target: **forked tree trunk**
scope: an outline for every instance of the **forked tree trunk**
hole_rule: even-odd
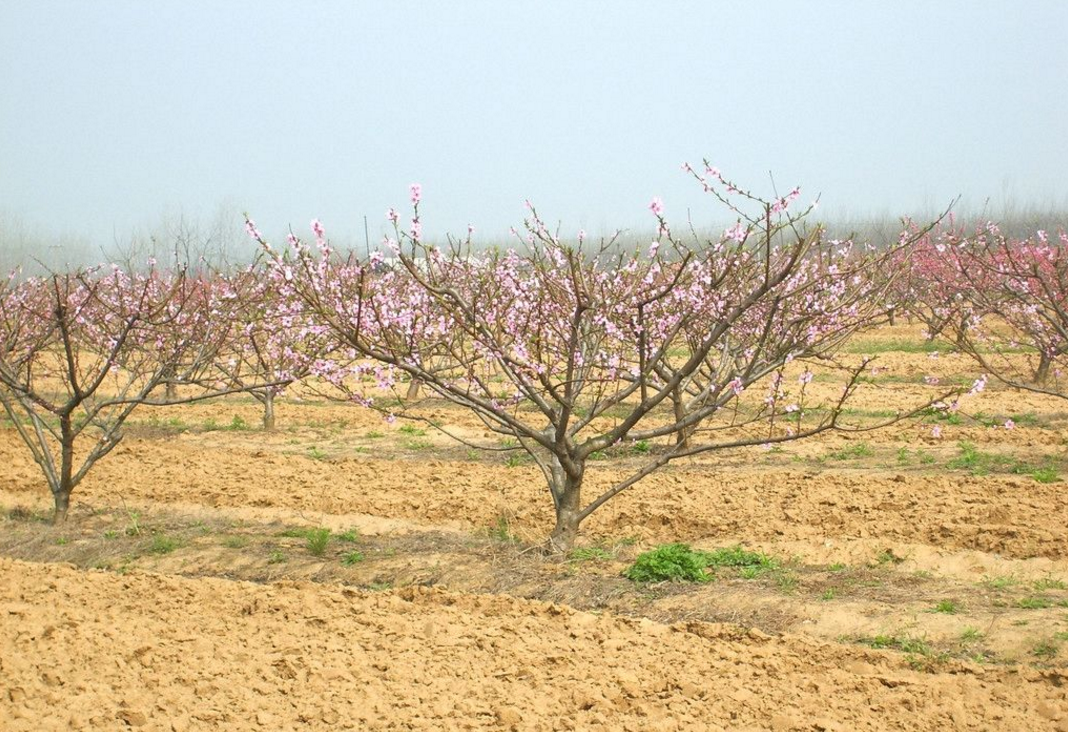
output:
[[[175,382],[167,381],[165,387],[165,401],[175,401],[177,398],[177,388]]]
[[[422,381],[416,378],[412,378],[407,389],[405,400],[408,401],[414,400],[418,398],[422,384]]]

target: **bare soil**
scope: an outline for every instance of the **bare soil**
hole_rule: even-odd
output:
[[[427,421],[388,425],[376,413],[298,393],[278,403],[278,431],[262,432],[256,402],[240,399],[140,412],[125,441],[79,487],[66,525],[47,525],[49,498],[41,476],[10,425],[0,424],[0,639],[0,729],[761,729],[1068,729],[1068,452],[1068,404],[991,385],[952,415],[922,415],[879,431],[830,434],[808,442],[716,453],[668,467],[609,503],[585,524],[581,548],[568,557],[546,556],[537,548],[551,527],[551,503],[539,471],[513,453],[481,453],[456,445],[429,422],[483,445],[505,446],[461,411],[429,400],[416,413]],[[901,326],[857,339],[850,350],[880,353],[869,387],[853,406],[854,427],[871,426],[936,393],[923,376],[967,384],[978,374],[966,359],[943,350],[933,358],[914,327]],[[724,568],[709,583],[637,585],[621,575],[640,552],[674,540],[709,549],[740,544],[773,558],[774,568],[750,575]],[[625,475],[659,446],[625,445],[592,469],[587,495]],[[831,394],[837,385],[819,375],[813,387]],[[317,548],[308,529],[331,531]]]

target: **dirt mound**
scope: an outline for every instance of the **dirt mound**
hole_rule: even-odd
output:
[[[502,597],[467,596],[423,589],[378,594],[304,583],[268,585],[136,574],[125,576],[0,559],[0,656],[6,688],[0,707],[6,730],[96,729],[285,729],[297,726],[316,729],[725,729],[822,730],[1068,729],[1068,678],[1054,671],[959,666],[944,674],[911,670],[903,657],[789,637],[775,638],[708,624],[665,626]]]

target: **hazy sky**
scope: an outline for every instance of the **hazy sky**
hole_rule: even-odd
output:
[[[83,235],[102,245],[177,212],[203,218],[222,205],[249,211],[265,231],[278,232],[320,217],[332,235],[362,238],[365,213],[376,236],[388,205],[407,206],[409,182],[423,183],[425,231],[462,231],[470,221],[487,238],[521,222],[525,197],[566,231],[652,226],[646,206],[654,194],[663,197],[670,218],[692,208],[697,222],[723,217],[680,171],[680,163],[706,157],[740,181],[769,192],[768,171],[783,191],[799,183],[806,198],[821,192],[824,212],[897,213],[944,204],[960,193],[972,207],[989,198],[1063,205],[1068,199],[1068,2],[577,2],[143,2],[62,2],[0,0],[0,210],[51,232]]]

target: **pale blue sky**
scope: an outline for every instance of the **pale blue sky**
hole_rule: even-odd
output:
[[[380,233],[388,205],[407,206],[407,184],[423,183],[425,230],[460,232],[472,221],[484,236],[500,235],[522,219],[527,196],[566,231],[652,226],[645,206],[654,194],[663,197],[670,217],[692,208],[697,222],[722,218],[678,169],[681,162],[709,157],[726,172],[767,192],[769,170],[782,190],[800,183],[806,198],[821,192],[825,212],[896,213],[933,208],[962,193],[968,206],[1008,196],[1017,202],[1064,205],[1068,197],[1068,2],[535,2],[65,2],[0,0],[0,210],[49,232],[80,235],[101,246],[180,210],[193,218],[208,216],[222,204],[249,211],[265,231],[278,232],[319,216],[333,235],[363,239],[363,214]]]

